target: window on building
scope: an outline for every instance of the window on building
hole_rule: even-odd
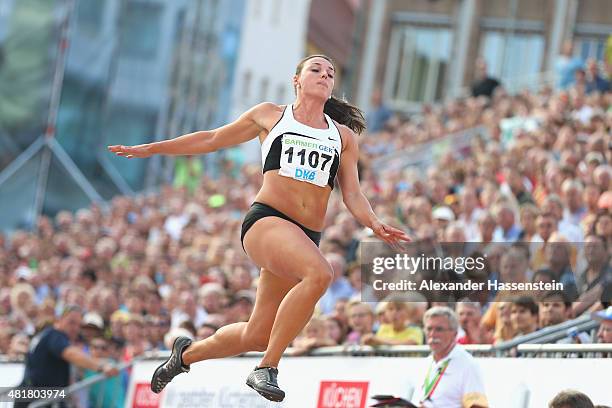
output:
[[[414,102],[427,102],[439,100],[443,97],[443,90],[451,54],[452,34],[451,30],[446,28],[421,27],[417,26],[401,26],[395,28],[392,33],[385,82],[385,95],[397,104],[404,104]]]
[[[161,4],[157,4],[139,1],[129,1],[126,5],[121,19],[120,38],[120,51],[122,55],[145,59],[154,59],[157,53],[157,49],[160,39],[160,32],[161,18],[163,7]]]
[[[593,58],[601,62],[604,58],[607,37],[601,37],[583,36],[577,35],[574,40],[574,53],[579,57],[585,61],[590,58]]]
[[[515,33],[512,35],[508,35],[503,31],[486,31],[481,39],[479,54],[483,56],[486,61],[489,75],[497,78],[501,78],[502,82],[506,81],[520,81],[530,77],[534,77],[541,72],[544,52],[544,38],[542,35],[533,33]]]

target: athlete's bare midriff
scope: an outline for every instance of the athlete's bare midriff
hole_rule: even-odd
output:
[[[283,213],[305,227],[319,232],[323,229],[328,202],[332,189],[328,186],[322,187],[306,182],[279,175],[277,170],[269,170],[264,175],[263,184],[254,201],[266,204]],[[283,113],[284,106],[279,106],[266,120],[269,124],[268,130],[262,133],[259,139],[262,144],[269,131],[280,119]]]
[[[295,180],[278,174],[278,170],[269,170],[264,175],[264,181],[262,187],[256,196],[255,201],[264,203],[272,207],[288,216],[305,227],[315,231],[319,231],[323,230],[325,216],[328,202],[331,191],[331,187],[321,187],[302,181]]]

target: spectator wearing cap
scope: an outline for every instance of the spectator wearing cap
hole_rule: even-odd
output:
[[[110,331],[112,335],[122,339],[124,339],[124,335],[123,331],[125,325],[129,319],[129,313],[121,310],[118,310],[111,314],[110,321]]]
[[[432,211],[432,217],[434,226],[437,232],[437,238],[440,242],[444,241],[444,232],[448,225],[455,220],[455,215],[451,209],[447,206],[436,206]]]
[[[599,343],[612,343],[612,306],[609,306],[606,310],[594,313],[593,317],[600,322],[600,326],[598,330],[597,337]]]
[[[335,310],[335,306],[339,299],[349,299],[356,294],[356,292],[344,274],[346,266],[346,261],[342,256],[336,253],[330,253],[325,255],[325,257],[329,263],[334,273],[331,283],[326,291],[319,301],[318,306],[321,313],[325,315],[331,314]]]
[[[94,312],[87,312],[83,317],[81,327],[81,334],[86,345],[90,343],[93,338],[102,336],[104,329],[104,322],[102,318],[98,313]]]
[[[116,376],[94,384],[90,388],[87,396],[88,402],[88,406],[99,408],[120,408],[124,406],[125,402],[125,392],[121,377]],[[111,342],[103,337],[94,337],[89,344],[90,353],[93,358],[115,362],[112,353],[112,346]],[[86,369],[84,375],[84,379],[97,375],[96,371]]]

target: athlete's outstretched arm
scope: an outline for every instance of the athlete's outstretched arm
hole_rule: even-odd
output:
[[[357,137],[354,132],[344,126],[339,127],[342,134],[342,138],[346,141],[345,147],[342,153],[338,174],[338,179],[341,189],[344,203],[348,209],[361,224],[372,229],[379,238],[392,245],[396,244],[400,241],[411,241],[410,237],[403,231],[381,222],[374,213],[369,202],[361,190],[359,183],[357,165],[359,154],[359,147],[357,141]]]
[[[264,129],[263,122],[263,117],[277,107],[271,103],[260,103],[243,114],[235,121],[222,127],[208,131],[200,131],[188,134],[171,139],[133,146],[114,145],[108,147],[108,150],[120,156],[131,158],[144,158],[155,154],[166,155],[191,155],[209,153],[227,147],[234,146],[254,138]]]

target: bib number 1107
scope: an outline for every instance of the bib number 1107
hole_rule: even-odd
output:
[[[321,170],[325,172],[325,166],[329,163],[333,156],[324,153],[320,153],[317,151],[310,151],[306,160],[306,149],[301,149],[297,151],[296,156],[298,156],[300,160],[300,165],[305,165],[307,159],[308,165],[312,168],[318,168],[319,162],[322,157],[322,163]],[[292,164],[294,152],[294,147],[292,146],[283,152],[288,156],[288,163]]]

